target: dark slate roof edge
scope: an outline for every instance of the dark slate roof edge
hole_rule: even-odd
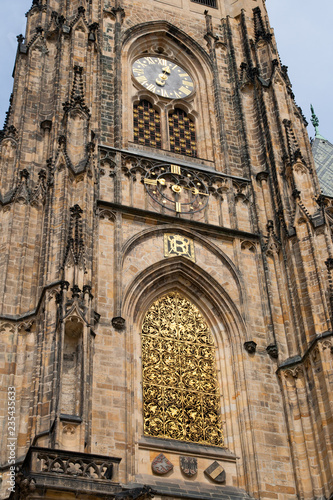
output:
[[[312,151],[317,173],[321,189],[324,196],[333,197],[332,176],[333,178],[333,145],[327,140],[323,138],[316,137],[312,143]]]
[[[327,144],[333,148],[333,144],[328,140],[322,137],[315,137],[312,143],[312,147],[316,144],[323,142],[327,143]]]

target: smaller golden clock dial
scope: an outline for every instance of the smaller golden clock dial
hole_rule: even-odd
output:
[[[157,164],[148,171],[144,180],[145,187],[152,199],[165,209],[178,213],[189,214],[197,212],[203,209],[207,206],[209,199],[209,194],[208,189],[198,176],[198,172],[173,164],[160,163],[162,164]]]
[[[181,67],[177,64],[164,58],[152,56],[148,56],[136,60],[133,64],[132,68],[133,76],[138,83],[151,92],[163,97],[170,99],[176,99],[185,98],[191,95],[194,90],[194,84],[189,74]]]

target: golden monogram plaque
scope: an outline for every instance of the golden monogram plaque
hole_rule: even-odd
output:
[[[181,235],[174,234],[170,234],[166,233],[164,236],[164,253],[165,257],[182,256],[187,258],[194,262],[195,262],[194,246],[194,242],[190,239]]]

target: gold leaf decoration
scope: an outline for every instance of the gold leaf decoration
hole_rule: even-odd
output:
[[[143,397],[144,407],[144,431],[147,435],[219,446],[223,446],[223,436],[220,412],[220,401],[215,362],[215,348],[213,338],[208,326],[198,309],[188,300],[175,291],[162,297],[152,304],[144,319],[142,330]]]

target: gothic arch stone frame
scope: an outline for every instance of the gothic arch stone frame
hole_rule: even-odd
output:
[[[221,397],[221,410],[224,426],[225,447],[240,458],[237,462],[239,486],[246,487],[248,481],[257,481],[246,474],[246,464],[255,460],[252,434],[247,429],[251,428],[251,416],[249,408],[244,363],[248,362],[242,357],[243,344],[247,339],[246,328],[242,313],[223,287],[203,269],[182,257],[174,257],[156,262],[135,275],[132,282],[124,289],[122,314],[127,320],[127,347],[133,361],[134,368],[128,381],[128,407],[127,411],[128,419],[127,425],[131,435],[131,446],[137,447],[143,435],[143,416],[141,352],[141,330],[144,317],[150,306],[160,297],[172,291],[178,292],[198,308],[206,321],[214,338],[216,350],[216,364]],[[123,249],[125,256],[130,248],[140,244],[143,234],[139,242],[136,237]],[[239,288],[243,288],[239,279],[233,274]],[[251,487],[255,489],[257,485],[252,483]],[[223,262],[228,266],[228,261]]]
[[[144,241],[156,236],[161,235],[169,231],[177,233],[194,240],[207,249],[210,253],[216,257],[220,264],[228,270],[234,281],[237,288],[237,294],[239,297],[238,310],[237,314],[240,314],[241,321],[247,318],[249,313],[248,307],[249,301],[247,294],[247,289],[242,275],[228,255],[206,237],[195,231],[186,229],[180,225],[170,224],[166,224],[160,226],[143,230],[127,240],[122,247],[122,266],[124,266],[124,262],[129,252]],[[227,291],[223,289],[222,295],[227,294],[228,300],[231,302],[230,294],[228,297]],[[126,297],[127,291],[126,286],[122,297]]]
[[[169,150],[169,131],[168,118],[170,113],[176,108],[183,109],[195,123],[196,130],[197,156],[210,161],[214,160],[219,151],[218,142],[215,137],[214,98],[212,90],[212,82],[213,78],[211,65],[207,53],[193,40],[176,27],[165,21],[159,21],[152,23],[139,25],[127,31],[124,36],[122,54],[123,82],[124,87],[123,98],[123,147],[133,146],[133,104],[142,99],[146,99],[152,103],[156,109],[161,110],[162,148]],[[149,54],[155,54],[158,58],[162,55],[167,58],[176,59],[180,65],[189,71],[195,83],[195,92],[186,99],[166,99],[152,94],[138,85],[132,76],[131,66],[134,60]],[[162,48],[163,52],[159,52]]]

